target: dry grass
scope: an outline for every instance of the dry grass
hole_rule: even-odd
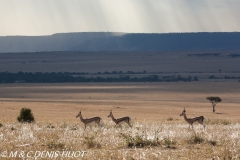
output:
[[[51,123],[55,128],[48,128],[47,122],[39,122],[31,124],[9,123],[0,128],[0,139],[1,147],[0,152],[7,151],[8,153],[11,151],[25,151],[25,153],[32,151],[87,151],[82,159],[169,159],[209,159],[213,158],[218,159],[235,159],[240,158],[240,148],[239,131],[240,125],[239,123],[226,125],[209,125],[204,132],[202,126],[197,125],[194,130],[188,128],[186,124],[149,123],[135,122],[134,127],[130,128],[126,126],[123,126],[123,130],[113,127],[113,123],[106,122],[103,128],[93,127],[91,131],[90,127],[85,130],[81,127],[76,123]],[[128,138],[133,138],[131,146],[129,143]],[[77,129],[72,129],[76,126],[79,126]],[[141,142],[141,146],[137,144]]]
[[[0,89],[0,124],[0,153],[14,151],[22,151],[26,152],[31,151],[86,151],[82,159],[214,159],[240,159],[240,148],[239,131],[240,127],[239,104],[239,99],[240,91],[238,88],[239,83],[231,82],[220,82],[216,83],[208,82],[197,82],[195,83],[157,83],[145,84],[141,83],[111,84],[107,83],[95,84],[90,83],[80,84],[1,84]],[[201,125],[194,125],[194,130],[188,128],[188,124],[179,116],[184,106],[187,111],[187,116],[191,117],[203,115],[207,118],[207,124],[205,132]],[[93,127],[88,127],[84,132],[84,127],[80,120],[75,117],[81,108],[82,112],[84,118],[96,116],[102,117],[103,121],[103,128]],[[132,120],[133,128],[123,125],[122,129],[119,127],[115,127],[111,119],[107,118],[110,109],[113,109],[113,114],[116,118],[124,116],[130,116]],[[17,122],[17,117],[22,107],[31,108],[36,121],[35,123],[27,124]],[[216,113],[212,113],[211,104],[205,98],[212,95],[221,97],[224,101],[216,105]]]

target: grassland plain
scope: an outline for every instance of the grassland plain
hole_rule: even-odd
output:
[[[55,159],[157,159],[240,159],[240,142],[239,138],[240,126],[240,106],[240,97],[239,82],[227,82],[223,82],[157,83],[90,83],[60,84],[0,84],[0,122],[2,125],[0,128],[0,159],[5,159],[13,151],[17,153],[15,159],[24,159],[20,153],[24,152],[25,159],[33,159],[37,157],[40,159],[45,159],[54,158],[54,155],[59,154]],[[188,124],[179,115],[182,111],[184,106],[188,117],[193,117],[202,115],[206,117],[207,121],[207,126],[205,131],[201,125],[195,124],[193,130],[188,128]],[[81,108],[84,119],[95,116],[102,116],[103,128],[94,127],[84,130],[84,126],[79,119],[75,118]],[[20,109],[24,107],[30,108],[34,115],[36,122],[30,124],[18,123],[17,119]],[[121,127],[115,127],[113,122],[107,116],[112,108],[114,117],[131,116],[133,127],[129,128],[126,124]],[[221,97],[223,101],[216,106],[216,113],[212,113],[211,103],[206,100],[206,96],[217,96]],[[76,152],[75,157],[71,153]],[[26,157],[28,152],[30,157]],[[68,151],[69,154],[64,154]]]
[[[221,52],[213,51],[211,52],[141,52],[88,52],[84,53],[80,52],[50,52],[28,53],[0,53],[0,72],[14,72],[16,73],[20,71],[25,72],[90,72],[88,73],[120,71],[126,72],[129,71],[140,72],[147,71],[147,73],[157,72],[170,73],[174,72],[174,73],[182,75],[204,77],[214,74],[214,75],[218,74],[221,68],[222,76],[239,76],[239,68],[240,58],[229,56],[232,52]],[[220,54],[217,56],[211,55],[213,54]],[[206,56],[198,56],[202,54]],[[239,53],[237,51],[233,53]]]

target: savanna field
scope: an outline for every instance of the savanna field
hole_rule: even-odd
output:
[[[239,82],[223,81],[215,82],[204,81],[200,82],[147,83],[91,83],[35,84],[0,84],[0,159],[114,159],[198,159],[240,159],[240,116],[239,99],[240,93],[239,86]],[[87,126],[85,131],[83,123],[76,116],[81,109],[83,118],[88,118],[98,116],[102,118],[102,127],[92,126]],[[187,118],[202,116],[206,117],[206,126],[205,131],[202,125],[195,123],[193,128],[189,129],[189,125],[180,114],[182,113],[184,107],[186,111]],[[21,108],[30,108],[35,118],[35,123],[20,123],[17,121]],[[132,128],[125,124],[117,126],[108,116],[111,109],[115,118],[127,116],[131,117]],[[217,104],[215,113],[212,112],[212,104],[205,98],[209,96],[221,96],[222,102]]]

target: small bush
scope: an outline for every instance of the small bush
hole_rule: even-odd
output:
[[[199,144],[203,142],[204,142],[204,138],[200,135],[196,134],[194,134],[186,141],[190,144]]]
[[[78,130],[78,127],[76,126],[72,126],[71,125],[70,130]]]
[[[121,133],[121,136],[125,139],[127,147],[139,147],[152,146],[156,146],[160,145],[159,140],[158,142],[158,138],[152,139],[154,140],[149,140],[140,135],[137,135],[133,137],[130,135]]]
[[[214,140],[211,140],[207,142],[213,146],[216,146],[217,144],[218,143]]]
[[[4,126],[2,125],[4,124],[0,123],[0,127]]]
[[[168,138],[164,138],[164,141],[163,139],[165,146],[166,144],[167,148],[174,148],[172,149],[177,148],[173,146],[176,144],[176,141],[174,141]]]
[[[47,125],[47,129],[48,128],[52,129],[55,128],[51,123]]]
[[[34,121],[34,117],[31,111],[31,109],[27,108],[23,108],[20,110],[20,114],[17,118],[18,121],[21,122],[26,122],[30,123]]]
[[[89,137],[84,137],[84,139],[83,144],[87,146],[88,150],[90,148],[101,148],[101,144],[99,144],[99,143],[95,141],[95,137],[93,136]]]
[[[62,143],[58,142],[54,140],[51,141],[47,143],[47,147],[50,149],[64,149],[65,147],[66,146]]]
[[[68,125],[66,125],[68,124],[64,122],[60,127],[64,129],[66,129]]]
[[[173,118],[172,117],[168,117],[167,120],[168,121],[173,121]]]

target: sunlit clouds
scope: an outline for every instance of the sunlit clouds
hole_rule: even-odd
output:
[[[63,32],[96,32],[100,31],[107,32],[120,32],[155,33],[178,32],[225,32],[240,31],[240,19],[238,15],[240,15],[240,0],[0,0],[0,36],[13,35],[46,35]]]

